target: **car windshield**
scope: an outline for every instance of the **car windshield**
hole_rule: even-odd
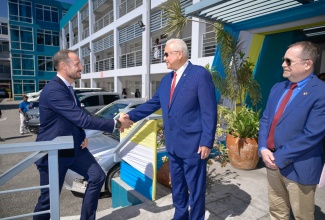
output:
[[[123,108],[127,107],[127,104],[115,104],[117,103],[109,105],[107,108],[106,108],[97,113],[96,116],[101,118],[112,119],[118,114],[120,109],[125,109]]]

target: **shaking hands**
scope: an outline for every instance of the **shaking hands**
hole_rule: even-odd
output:
[[[122,132],[120,133],[124,132],[124,129],[132,127],[130,126],[133,125],[133,121],[130,120],[129,115],[125,114],[124,114],[120,116],[119,121],[121,122],[121,126],[122,127],[118,128],[119,132]]]

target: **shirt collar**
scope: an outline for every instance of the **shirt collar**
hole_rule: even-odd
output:
[[[175,71],[177,74],[177,76],[181,76],[185,70],[188,65],[189,61],[187,60],[184,64],[184,65],[179,68],[179,69]]]
[[[69,85],[71,84],[61,76],[58,74],[56,75],[64,82],[67,87],[71,86],[73,85]]]
[[[314,76],[314,73],[310,74],[309,76],[297,83],[297,87],[300,88],[306,85],[309,80]],[[290,86],[292,84],[291,82]]]

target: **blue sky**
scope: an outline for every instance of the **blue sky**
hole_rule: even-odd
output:
[[[1,4],[0,11],[0,17],[8,17],[7,1],[8,0],[0,0],[0,6]],[[76,1],[74,0],[56,0],[62,2],[66,2],[72,4]]]

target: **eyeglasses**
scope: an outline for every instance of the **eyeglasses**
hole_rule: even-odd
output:
[[[171,54],[176,52],[180,52],[178,51],[172,51],[168,53],[166,51],[164,54],[165,57],[168,57],[170,53]]]
[[[295,61],[293,61],[288,58],[283,57],[282,60],[282,62],[284,62],[288,65],[286,66],[291,66],[292,63],[301,62],[299,61],[310,60],[308,59],[303,59]]]

